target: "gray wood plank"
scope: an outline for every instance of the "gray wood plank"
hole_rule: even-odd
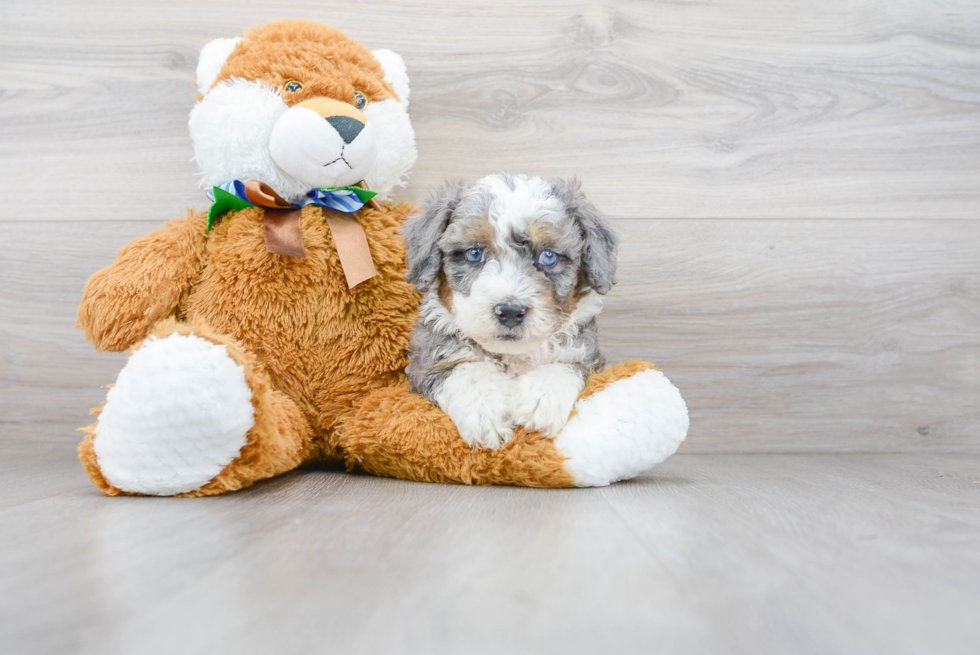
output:
[[[691,408],[692,428],[685,449],[692,452],[915,451],[977,452],[980,442],[980,260],[976,257],[980,221],[851,221],[616,220],[622,240],[619,279],[600,318],[601,340],[613,359],[645,358],[658,363],[684,394]],[[88,423],[87,408],[100,404],[124,357],[94,353],[72,326],[80,291],[89,273],[109,263],[118,247],[156,225],[148,222],[94,222],[86,223],[0,223],[0,242],[21,244],[0,260],[0,438],[21,443],[37,439],[77,440],[71,429]]]
[[[295,653],[325,650],[347,653],[654,652],[717,653],[972,653],[980,634],[975,618],[980,608],[980,462],[975,455],[678,455],[637,481],[595,490],[538,490],[430,485],[314,471],[298,473],[231,495],[205,500],[104,498],[89,486],[67,446],[23,449],[0,445],[0,480],[21,490],[20,502],[0,508],[0,648],[16,653]]]
[[[5,197],[48,198],[57,186],[58,202],[32,203],[33,220],[164,220],[203,199],[195,184],[186,124],[197,52],[211,38],[236,34],[251,25],[288,16],[302,16],[335,24],[370,46],[395,48],[404,55],[414,80],[413,111],[421,158],[405,197],[415,199],[450,174],[474,178],[501,168],[548,175],[582,175],[600,205],[623,217],[854,218],[980,218],[980,4],[972,1],[872,0],[705,2],[566,1],[473,3],[447,2],[260,2],[256,0],[157,3],[51,0],[5,0],[0,12],[0,191]],[[0,220],[18,219],[25,211],[8,203]]]

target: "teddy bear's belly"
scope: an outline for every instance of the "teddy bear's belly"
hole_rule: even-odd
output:
[[[309,420],[314,436],[329,443],[331,430],[356,398],[379,386],[401,382],[407,359],[408,342],[417,302],[400,269],[390,272],[381,267],[379,277],[349,291],[334,250],[307,238],[307,259],[287,258],[266,252],[260,234],[252,234],[253,239],[241,239],[234,250],[226,243],[211,241],[211,260],[183,304],[180,318],[192,322],[202,320],[216,331],[234,337],[253,353],[269,374],[275,387],[294,400]],[[332,451],[325,442],[324,451]]]

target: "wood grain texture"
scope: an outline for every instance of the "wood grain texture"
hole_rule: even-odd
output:
[[[429,485],[326,472],[299,472],[229,496],[206,499],[103,498],[75,464],[71,448],[24,449],[0,446],[0,643],[4,653],[287,653],[616,653],[936,653],[973,654],[980,632],[975,618],[980,610],[980,460],[974,455],[678,455],[639,480],[596,490],[539,490]]]
[[[640,358],[655,361],[682,391],[691,409],[692,425],[686,449],[692,452],[903,451],[977,452],[980,448],[980,314],[980,221],[862,221],[616,220],[615,225],[622,239],[619,279],[600,318],[600,340],[614,360]],[[147,222],[0,223],[0,241],[22,244],[0,262],[0,425],[4,440],[31,441],[39,424],[60,440],[77,440],[71,429],[88,423],[87,409],[99,404],[122,364],[123,355],[96,354],[72,326],[80,291],[89,274],[109,263],[120,246],[157,225]]]
[[[623,217],[834,218],[979,218],[980,206],[980,5],[972,0],[827,0],[773,0],[546,2],[265,2],[237,0],[146,2],[4,0],[0,12],[0,191],[6,197],[47,198],[56,184],[59,200],[30,208],[34,220],[163,220],[204,199],[196,187],[186,126],[197,54],[207,39],[237,34],[251,25],[285,17],[304,17],[334,24],[371,47],[388,47],[403,53],[413,79],[412,112],[419,138],[420,160],[405,198],[415,199],[450,174],[472,179],[501,168],[548,175],[581,175],[603,208]],[[0,221],[22,216],[7,205]]]

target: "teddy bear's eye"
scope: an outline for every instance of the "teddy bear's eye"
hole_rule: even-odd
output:
[[[304,85],[300,82],[295,80],[290,80],[283,85],[283,89],[288,92],[297,92],[303,89]]]
[[[362,109],[366,106],[368,102],[366,97],[363,93],[359,92],[354,92],[354,104],[357,109]]]

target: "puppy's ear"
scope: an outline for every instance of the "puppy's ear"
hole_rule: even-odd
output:
[[[454,211],[466,189],[466,185],[461,181],[446,183],[428,199],[422,203],[420,211],[410,216],[405,223],[403,232],[407,250],[406,254],[408,267],[406,279],[421,291],[429,289],[436,279],[442,265],[442,254],[437,244],[440,237],[448,225]]]
[[[616,282],[616,262],[618,239],[604,215],[587,199],[581,189],[581,182],[576,178],[569,180],[555,179],[550,182],[556,196],[563,201],[567,211],[579,226],[583,236],[582,270],[588,284],[600,294],[607,294]]]

